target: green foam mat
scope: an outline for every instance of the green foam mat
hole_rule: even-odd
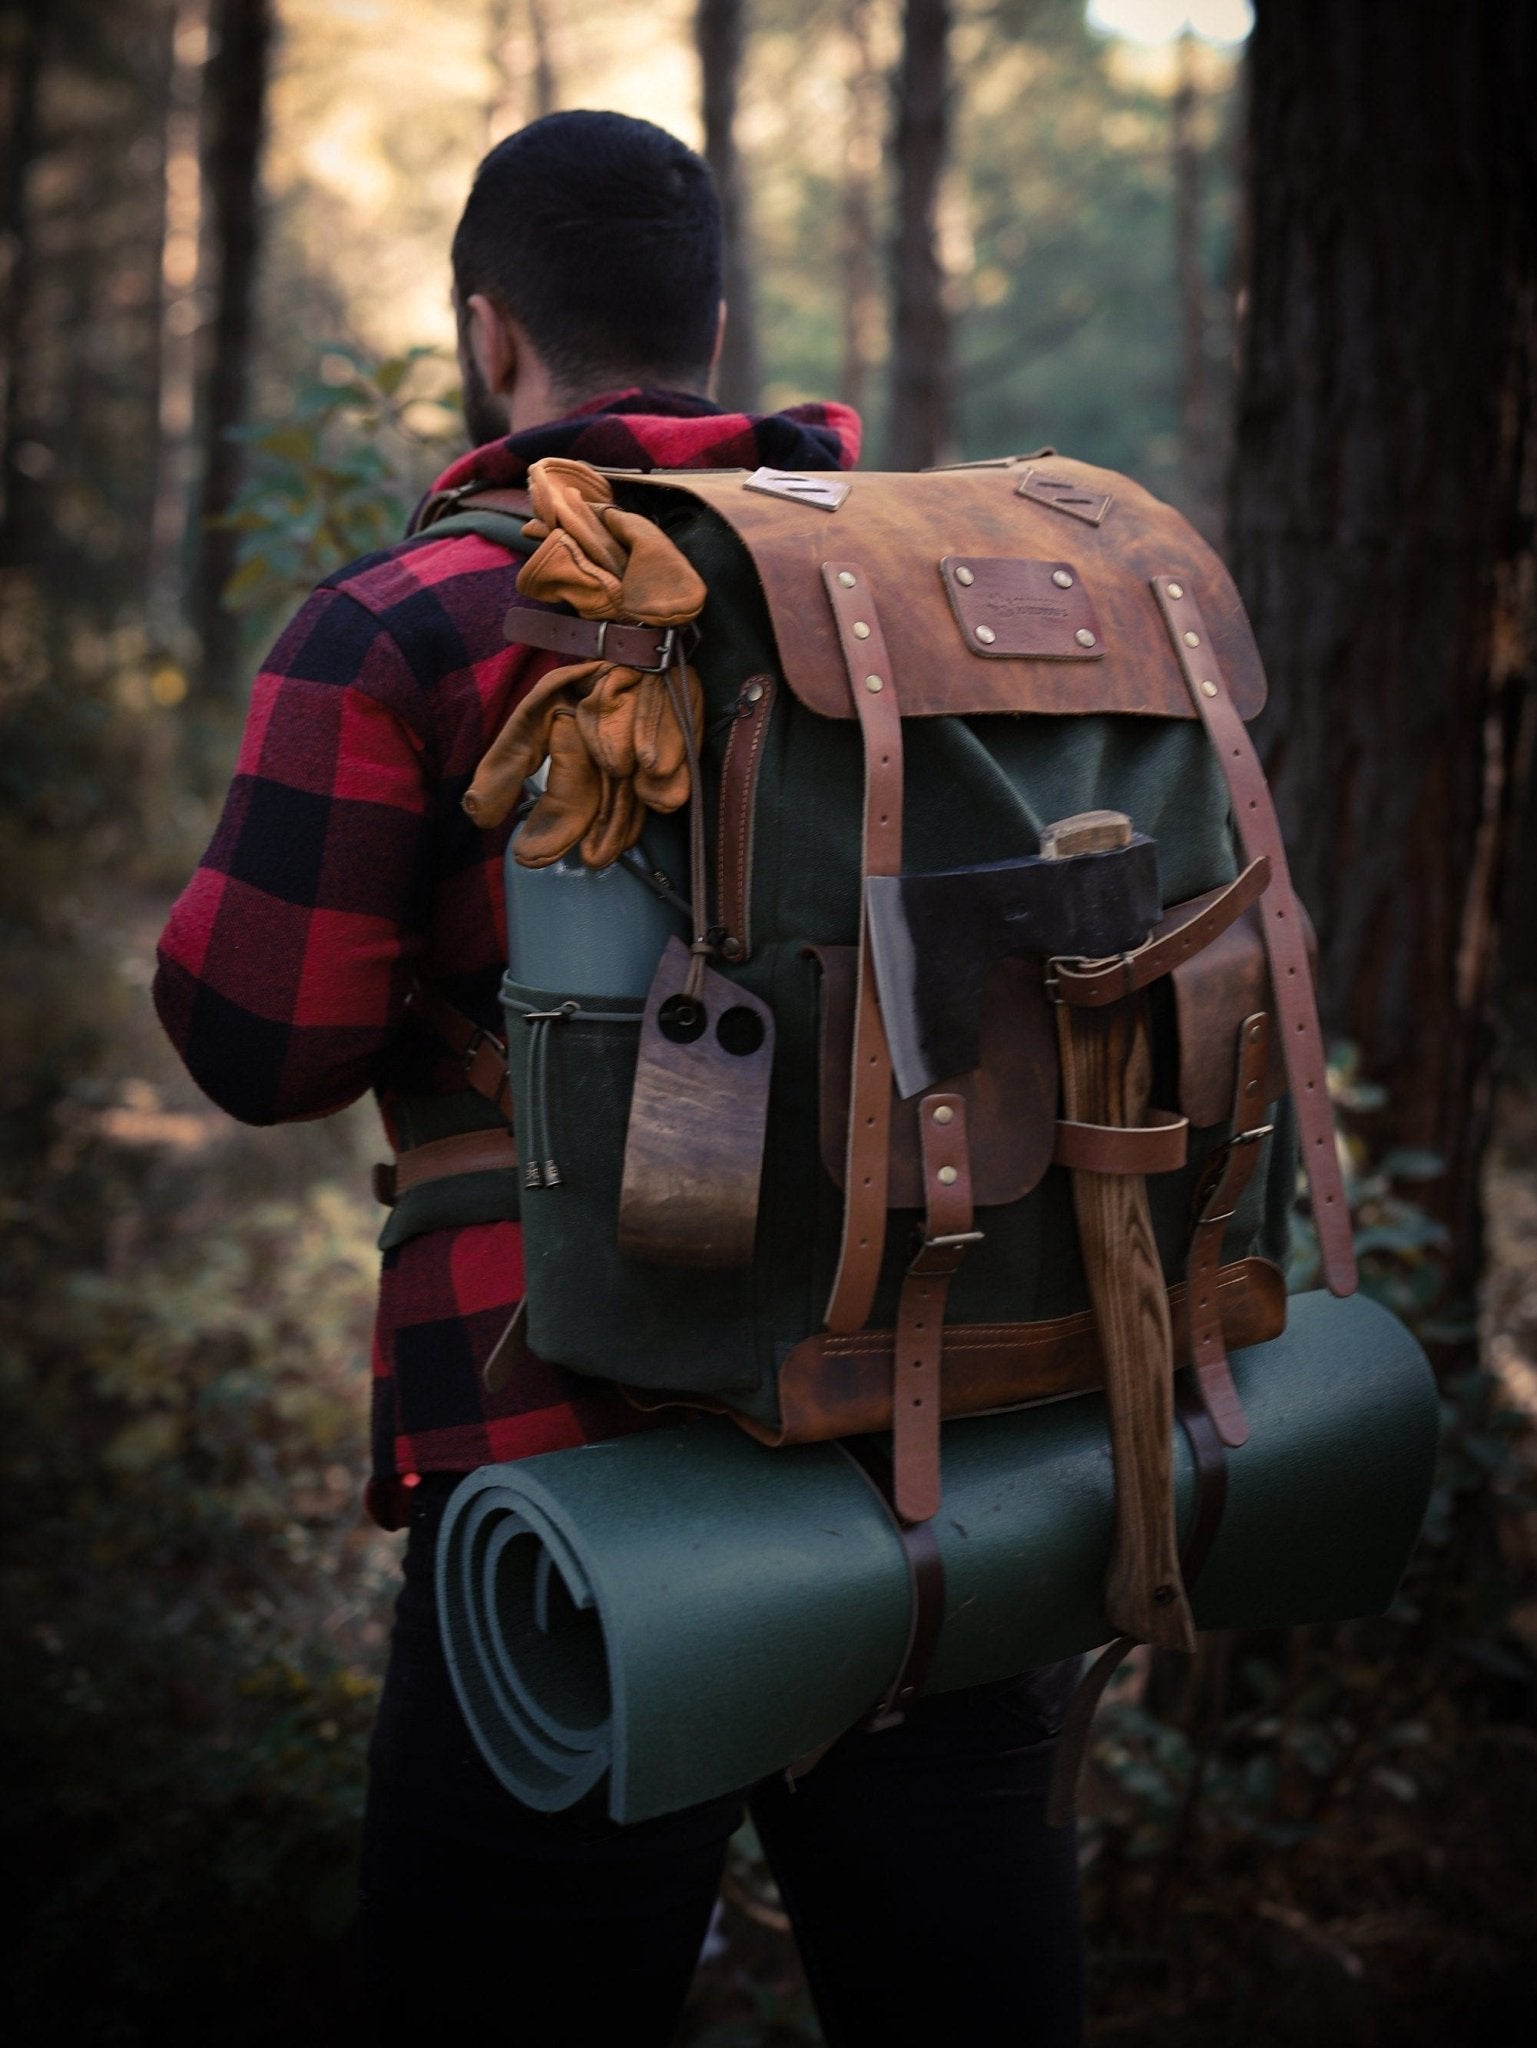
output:
[[[867,1481],[833,1445],[767,1450],[723,1419],[712,1419],[479,1470],[458,1487],[446,1511],[437,1555],[440,1614],[453,1682],[475,1738],[500,1782],[529,1806],[555,1811],[601,1790],[616,1821],[648,1819],[751,1784],[841,1733],[876,1701],[900,1664],[908,1629],[909,1579],[901,1541]],[[1391,1602],[1427,1505],[1439,1427],[1434,1380],[1416,1340],[1376,1303],[1315,1293],[1294,1298],[1285,1335],[1232,1356],[1252,1435],[1229,1459],[1228,1507],[1192,1602],[1202,1628],[1295,1626],[1378,1612]],[[936,1692],[985,1683],[1097,1646],[1109,1636],[1100,1597],[1114,1513],[1104,1402],[1089,1396],[945,1425],[942,1508],[935,1525],[946,1574],[946,1615],[927,1689]],[[1182,1527],[1193,1509],[1194,1468],[1177,1431],[1176,1482]]]

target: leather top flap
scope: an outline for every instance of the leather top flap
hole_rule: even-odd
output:
[[[1196,714],[1149,583],[1155,576],[1188,578],[1235,705],[1246,720],[1263,706],[1266,682],[1237,589],[1219,559],[1180,514],[1122,475],[1063,458],[1038,456],[942,471],[840,476],[850,489],[837,503],[768,488],[744,471],[622,475],[630,504],[643,509],[642,486],[688,493],[725,520],[748,548],[767,599],[786,681],[805,706],[829,718],[854,717],[847,674],[820,572],[828,560],[858,564],[868,580],[888,646],[903,716],[1034,712],[1192,717]]]

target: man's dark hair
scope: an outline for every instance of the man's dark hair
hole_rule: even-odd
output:
[[[451,251],[459,305],[481,292],[521,323],[559,386],[572,397],[619,378],[702,390],[708,380],[722,289],[721,210],[709,168],[698,155],[658,126],[610,112],[573,111],[547,115],[497,144],[480,163]]]

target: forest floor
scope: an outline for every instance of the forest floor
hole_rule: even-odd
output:
[[[28,1891],[7,2003],[17,2041],[130,2044],[215,2034],[230,2048],[284,2037],[297,2048],[347,2038],[356,1987],[349,1937],[364,1750],[381,1672],[399,1538],[379,1534],[359,1515],[377,1216],[365,1190],[377,1144],[372,1110],[267,1132],[236,1128],[199,1098],[160,1039],[146,995],[161,901],[141,895],[96,906],[85,929],[102,1040],[37,1131],[39,1160],[0,1164],[6,1303],[0,1331],[0,1517],[6,1540],[5,1807],[0,1836]],[[1091,1962],[1091,2041],[1123,2048],[1304,2048],[1508,2048],[1530,2037],[1537,1942],[1532,1846],[1537,1839],[1537,1529],[1526,1418],[1537,1416],[1537,1089],[1506,1094],[1488,1186],[1491,1232],[1481,1340],[1504,1405],[1461,1433],[1486,1464],[1481,1508],[1455,1507],[1443,1554],[1468,1592],[1447,1612],[1430,1577],[1393,1623],[1208,1649],[1188,1679],[1135,1662],[1109,1708],[1085,1807],[1084,1865]],[[688,2048],[806,2048],[819,2041],[781,1906],[748,1837],[739,1838],[682,2036]]]

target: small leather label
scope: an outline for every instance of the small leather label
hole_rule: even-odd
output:
[[[939,566],[964,643],[971,653],[987,658],[1029,658],[1051,660],[1096,660],[1103,656],[1104,644],[1094,603],[1072,563],[966,556],[946,556]]]
[[[828,511],[836,511],[849,496],[853,486],[846,480],[820,473],[810,474],[780,471],[767,467],[760,467],[743,482],[746,489]]]
[[[1112,502],[1111,495],[1084,486],[1059,471],[1032,465],[1016,487],[1016,495],[1027,497],[1060,512],[1095,526],[1102,524]]]

